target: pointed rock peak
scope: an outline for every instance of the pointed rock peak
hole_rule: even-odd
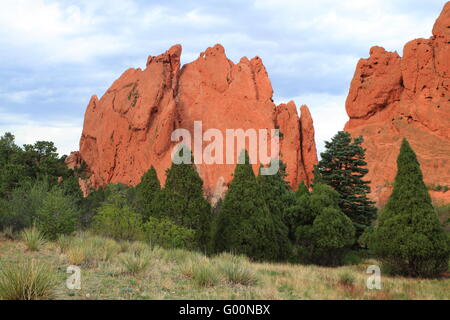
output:
[[[205,58],[211,56],[221,56],[226,57],[225,50],[223,46],[219,44],[217,44],[212,47],[208,47],[205,51],[200,54],[200,57]]]
[[[380,56],[388,52],[382,47],[378,46],[374,46],[370,48],[370,57]]]
[[[312,117],[308,106],[306,105],[302,105],[300,108],[301,116],[302,118],[307,119],[311,119],[312,122]]]
[[[91,109],[96,109],[97,105],[99,104],[99,100],[97,95],[92,95],[89,102],[88,107],[88,109],[93,108]]]
[[[450,37],[450,1],[445,4],[443,9],[440,15],[436,21],[433,28],[433,35],[437,37],[443,37],[449,39]]]
[[[170,63],[175,66],[176,65],[180,65],[181,54],[182,52],[182,47],[180,44],[176,44],[164,53],[158,56],[149,56],[147,62],[147,66],[154,62]]]
[[[245,56],[241,58],[239,63],[243,63],[247,64],[250,63],[250,60]]]

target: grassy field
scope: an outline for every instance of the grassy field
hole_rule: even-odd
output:
[[[197,253],[180,250],[153,249],[143,243],[119,242],[85,234],[74,237],[63,237],[59,241],[37,244],[38,251],[30,251],[25,241],[0,240],[0,262],[2,269],[13,265],[12,272],[16,271],[31,261],[36,265],[49,267],[47,274],[54,275],[55,282],[43,297],[53,299],[450,299],[450,281],[449,277],[437,279],[413,279],[398,277],[382,276],[382,290],[370,290],[366,288],[367,275],[366,270],[369,265],[378,264],[373,260],[368,260],[356,265],[332,268],[286,264],[252,263],[245,258],[226,254],[210,258]],[[66,272],[67,267],[74,264],[81,266],[81,290],[69,290],[64,283],[69,276]],[[0,298],[4,292],[0,285]]]

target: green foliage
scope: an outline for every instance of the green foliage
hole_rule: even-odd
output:
[[[200,287],[212,287],[216,285],[217,285],[220,280],[219,276],[217,272],[217,271],[212,264],[206,262],[204,263],[200,263],[194,266],[192,274],[192,277],[196,285]]]
[[[241,155],[245,157],[245,161],[241,161],[242,165],[237,163],[233,180],[223,202],[218,219],[217,228],[215,236],[215,248],[217,252],[232,252],[238,254],[244,254],[251,258],[258,260],[275,260],[279,257],[277,236],[271,215],[262,194],[261,188],[256,179],[252,167],[249,163],[249,157],[246,151],[243,151]]]
[[[93,219],[93,230],[98,234],[111,237],[120,240],[134,240],[139,239],[142,235],[142,217],[139,213],[135,211],[132,205],[130,205],[128,197],[129,191],[126,187],[119,185],[110,185],[109,194],[104,202],[98,209],[98,213]]]
[[[27,248],[27,250],[32,251],[39,251],[41,248],[46,242],[44,235],[41,231],[34,226],[33,227],[26,229],[22,230],[21,234],[21,238],[24,242]]]
[[[214,260],[217,265],[218,271],[222,273],[225,277],[228,282],[232,284],[238,284],[246,286],[250,286],[257,283],[257,278],[255,273],[252,268],[250,263],[246,257],[231,255],[226,253],[218,256]]]
[[[47,265],[37,262],[33,259],[28,259],[19,263],[5,263],[4,261],[0,267],[0,299],[9,300],[32,300],[47,299],[51,298],[57,285],[57,280],[53,271]]]
[[[150,262],[150,254],[146,251],[141,252],[137,251],[132,252],[123,254],[120,258],[120,262],[126,273],[133,275],[136,275],[144,271],[148,266]]]
[[[145,239],[153,246],[157,245],[164,248],[193,248],[195,234],[193,230],[175,224],[170,220],[166,218],[159,218],[150,217],[147,222],[143,225],[144,231]]]
[[[289,238],[289,231],[284,222],[284,213],[290,203],[292,196],[292,192],[289,184],[285,181],[286,173],[286,166],[281,160],[279,164],[279,169],[277,173],[273,175],[262,175],[261,172],[262,166],[260,169],[260,173],[257,179],[263,196],[270,213],[275,234],[278,254],[276,258],[278,260],[285,260],[291,256],[292,252],[292,245]]]
[[[356,281],[355,277],[352,273],[348,271],[345,271],[339,274],[339,284],[340,284],[344,286],[352,286],[354,285]]]
[[[14,230],[21,230],[32,226],[36,221],[38,215],[38,211],[47,195],[49,191],[49,182],[45,179],[41,180],[38,180],[33,183],[31,182],[26,182],[12,191],[8,202],[5,199],[5,207],[4,224],[13,227]]]
[[[379,224],[370,240],[370,247],[388,268],[391,272],[411,276],[435,276],[442,272],[447,271],[450,251],[450,239],[448,234],[443,231],[435,211],[432,205],[430,196],[423,181],[423,177],[417,157],[405,138],[401,146],[400,153],[397,160],[397,174],[395,179],[393,192],[379,218]]]
[[[41,205],[38,210],[37,221],[37,225],[42,232],[50,239],[55,240],[59,235],[64,234],[68,235],[75,231],[78,224],[78,209],[73,199],[65,194],[63,189],[55,186],[51,191],[47,193]]]
[[[349,248],[355,242],[355,231],[351,220],[339,209],[339,202],[340,198],[338,193],[327,185],[319,184],[315,184],[313,192],[310,194],[308,190],[302,187],[296,192],[296,200],[295,204],[286,210],[286,214],[289,218],[291,228],[296,227],[295,235],[299,249],[299,257],[303,262],[312,263],[323,265],[338,265],[343,263],[343,259]]]
[[[168,218],[175,224],[194,231],[195,233],[195,241],[200,249],[204,251],[207,250],[211,235],[211,207],[209,202],[204,198],[203,191],[203,182],[193,164],[177,164],[173,163],[166,173],[167,177],[164,189],[156,195],[155,199],[152,203],[152,211],[155,218]]]
[[[98,215],[94,217],[94,221],[93,228],[95,232],[101,235],[113,237],[115,239],[132,240],[139,238],[141,231],[142,223],[140,215],[131,207],[126,205],[126,206],[121,207],[114,204],[104,204],[99,209]]]
[[[139,185],[136,186],[136,202],[138,210],[143,213],[145,221],[146,220],[153,215],[153,202],[157,195],[161,189],[160,183],[155,169],[152,165],[150,170],[144,174]]]
[[[350,133],[341,131],[332,138],[331,142],[325,142],[325,152],[321,153],[321,159],[315,169],[315,183],[324,183],[335,189],[339,194],[341,198],[339,204],[341,209],[353,222],[358,236],[362,234],[366,228],[371,225],[376,216],[376,209],[373,202],[367,196],[370,192],[370,182],[363,179],[368,172],[366,168],[365,155],[365,149],[361,146],[363,138],[359,137],[352,140]]]

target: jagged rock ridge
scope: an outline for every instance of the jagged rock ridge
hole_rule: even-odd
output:
[[[162,55],[149,58],[145,69],[129,69],[108,89],[101,99],[96,96],[92,96],[86,111],[79,152],[72,153],[67,162],[70,167],[80,166],[83,160],[87,165],[88,179],[79,181],[85,194],[91,188],[97,188],[108,183],[123,183],[135,186],[151,165],[155,166],[160,179],[164,182],[166,169],[171,166],[171,154],[174,144],[171,140],[171,133],[178,128],[185,128],[193,134],[194,121],[202,121],[203,132],[210,128],[219,129],[225,137],[225,129],[269,129],[279,128],[282,134],[281,143],[281,158],[287,165],[289,183],[295,188],[302,181],[310,185],[313,166],[317,161],[313,122],[307,106],[302,106],[300,119],[294,101],[276,106],[272,100],[273,90],[265,68],[260,58],[256,57],[250,60],[245,57],[236,64],[227,58],[222,45],[216,45],[201,53],[198,59],[181,67],[180,58],[182,49],[180,45],[175,45]],[[235,165],[227,164],[198,164],[197,168],[203,180],[207,197],[214,201],[223,195],[232,177]],[[258,165],[253,165],[256,173]]]

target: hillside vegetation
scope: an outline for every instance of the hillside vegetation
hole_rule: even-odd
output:
[[[223,254],[209,258],[199,253],[178,249],[167,250],[159,248],[153,248],[141,242],[119,242],[105,238],[82,233],[72,237],[66,237],[54,242],[48,242],[40,247],[38,251],[28,251],[25,241],[0,241],[0,259],[2,268],[12,264],[17,273],[27,260],[33,259],[35,264],[46,266],[56,281],[50,285],[49,296],[43,298],[63,299],[306,299],[450,299],[450,278],[426,279],[382,276],[382,290],[367,290],[366,282],[369,275],[365,273],[369,265],[378,264],[375,260],[364,260],[357,264],[333,268],[282,263],[255,263],[242,256]],[[74,263],[81,264],[81,290],[69,290],[64,282],[70,275],[66,273],[67,266]],[[7,298],[8,289],[1,285],[4,281],[0,272],[0,298]]]

